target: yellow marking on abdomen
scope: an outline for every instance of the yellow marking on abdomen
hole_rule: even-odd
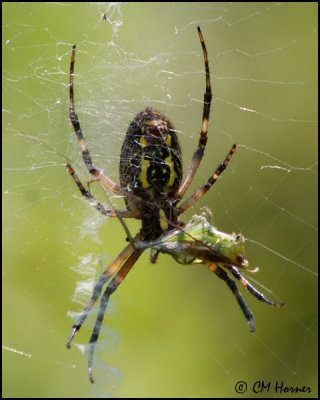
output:
[[[143,149],[147,144],[147,142],[145,138],[143,137],[145,136],[141,136],[140,139],[140,144]]]
[[[142,157],[141,160],[141,166],[140,181],[144,189],[146,189],[151,186],[150,185],[147,178],[147,173],[148,169],[150,166],[150,161],[144,159],[144,157]]]
[[[141,171],[140,174],[140,178],[139,178],[143,188],[146,189],[149,187],[150,187],[150,185],[147,178],[147,173],[148,169],[150,166],[150,162],[149,160],[145,160],[144,155],[145,153],[143,149],[142,152],[140,164]],[[145,138],[142,136],[141,136],[139,141],[142,149],[146,146],[147,146],[147,142]]]
[[[169,166],[170,170],[170,177],[168,182],[168,186],[170,187],[173,186],[175,178],[174,163],[172,158],[171,145],[171,136],[172,135],[168,134],[166,139],[166,143],[168,146],[169,156],[163,161]]]

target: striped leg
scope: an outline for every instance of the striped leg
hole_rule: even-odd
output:
[[[206,183],[201,186],[178,208],[178,215],[182,214],[184,212],[193,204],[201,198],[211,187],[217,180],[223,171],[226,169],[229,162],[236,149],[236,144],[234,144],[223,163],[222,161],[214,173],[209,179]]]
[[[69,118],[73,126],[79,144],[81,149],[82,153],[83,160],[90,174],[94,176],[94,178],[98,180],[107,188],[116,194],[122,196],[138,206],[139,209],[141,209],[145,206],[151,206],[153,205],[145,201],[131,192],[115,183],[109,178],[103,174],[103,173],[98,167],[94,166],[82,132],[78,116],[75,111],[74,102],[74,91],[73,86],[74,72],[74,68],[76,47],[77,46],[73,45],[71,58],[70,69],[69,92]]]
[[[254,323],[253,316],[243,299],[235,283],[229,276],[225,270],[224,270],[218,265],[214,263],[207,263],[207,265],[211,271],[215,273],[218,277],[225,281],[235,296],[242,311],[249,323],[251,327],[250,331],[255,333],[256,329]]]
[[[87,317],[100,295],[104,285],[111,277],[118,270],[128,257],[130,258],[132,254],[137,252],[130,243],[106,269],[101,275],[99,279],[94,288],[94,290],[90,301],[82,313],[80,317],[76,323],[72,327],[72,332],[68,340],[67,344],[67,348],[70,348],[72,341],[77,331],[80,329]],[[134,240],[140,240],[142,239],[140,234],[137,234]]]
[[[90,352],[89,354],[88,371],[90,382],[94,383],[92,375],[92,366],[94,350],[95,345],[98,339],[99,334],[104,316],[106,310],[110,295],[115,291],[127,275],[131,269],[142,253],[143,252],[139,250],[135,250],[127,259],[125,263],[122,267],[116,274],[107,287],[102,297],[98,314],[92,334],[89,343],[89,348]]]
[[[100,178],[101,173],[97,167],[93,166],[91,157],[88,149],[85,142],[83,134],[81,129],[79,120],[78,116],[75,111],[74,104],[74,92],[73,87],[74,69],[76,46],[73,44],[72,53],[70,67],[69,95],[69,117],[72,124],[78,140],[79,144],[81,148],[83,160],[88,170],[91,174],[97,178]],[[123,189],[119,186],[114,183],[110,178],[104,177],[104,182],[108,188],[119,195],[123,195]]]
[[[197,149],[194,153],[185,179],[175,194],[175,198],[180,199],[182,198],[188,189],[192,181],[203,156],[207,141],[207,137],[209,117],[211,104],[212,95],[209,68],[207,52],[202,33],[199,26],[197,27],[198,31],[199,37],[203,52],[205,68],[206,76],[206,90],[204,94],[204,101],[202,123],[200,137]]]
[[[97,209],[100,213],[109,217],[119,217],[120,214],[122,218],[139,218],[140,220],[140,213],[132,211],[124,210],[120,210],[106,209],[101,203],[97,201],[95,197],[87,190],[85,188],[74,171],[70,164],[69,163],[65,166],[67,166],[68,171],[74,180],[83,196],[88,200],[91,205]]]
[[[265,295],[260,292],[249,282],[243,277],[237,268],[231,265],[224,265],[224,267],[228,268],[231,272],[235,278],[237,278],[244,287],[250,292],[259,300],[266,303],[278,308],[284,307],[285,303],[276,303],[272,301],[265,297]]]

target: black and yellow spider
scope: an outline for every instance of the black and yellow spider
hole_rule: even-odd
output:
[[[224,160],[209,179],[180,205],[181,200],[191,184],[203,156],[207,141],[208,124],[212,97],[209,68],[206,48],[200,28],[198,26],[198,32],[203,51],[206,81],[201,131],[198,146],[194,153],[185,178],[183,180],[181,151],[177,135],[173,125],[161,112],[151,108],[146,108],[139,113],[130,124],[121,150],[120,161],[120,187],[105,175],[98,167],[94,166],[83,136],[74,106],[73,80],[74,78],[75,44],[72,50],[70,70],[70,100],[69,116],[81,148],[83,160],[89,172],[103,187],[124,198],[127,210],[105,209],[82,184],[70,165],[66,166],[81,192],[100,213],[110,217],[118,217],[125,227],[122,218],[135,218],[141,220],[142,226],[137,235],[132,239],[128,233],[129,243],[101,275],[95,286],[91,300],[73,327],[67,343],[68,349],[77,330],[79,330],[102,292],[103,285],[109,282],[102,296],[99,310],[90,340],[89,364],[88,369],[90,381],[93,382],[92,373],[92,366],[94,346],[97,340],[110,295],[116,290],[146,248],[151,248],[151,262],[155,263],[159,252],[170,254],[178,261],[183,263],[196,262],[204,263],[218,276],[225,281],[234,294],[244,314],[251,326],[251,331],[255,330],[252,314],[244,302],[234,282],[221,266],[227,268],[256,298],[277,307],[283,306],[269,300],[244,279],[236,267],[247,267],[247,262],[244,257],[243,239],[241,235],[233,236],[211,231],[203,221],[201,226],[206,226],[206,231],[211,236],[210,243],[203,243],[204,236],[196,236],[195,223],[185,225],[178,217],[206,193],[226,168],[236,148],[235,144]],[[220,248],[224,240],[229,250],[227,257]],[[176,250],[172,251],[172,236],[174,240]],[[179,232],[184,232],[184,237],[179,236]],[[170,237],[170,251],[167,245]],[[213,236],[215,244],[211,243]]]

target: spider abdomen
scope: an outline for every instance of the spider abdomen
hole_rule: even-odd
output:
[[[161,207],[166,201],[171,199],[181,183],[182,177],[182,171],[181,150],[177,135],[171,122],[159,111],[150,108],[146,108],[134,118],[129,127],[122,147],[120,159],[120,182],[121,186],[127,188],[145,200],[155,202]],[[135,205],[126,202],[127,208],[131,209],[135,208]]]

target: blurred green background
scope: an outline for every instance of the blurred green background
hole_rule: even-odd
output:
[[[311,393],[297,393],[294,397],[317,397],[317,289],[317,97],[317,48],[318,32],[316,3],[198,3],[2,3],[3,109],[3,393],[3,397],[272,397],[292,397],[291,393],[275,392],[276,382],[288,387],[311,387]],[[117,182],[120,149],[128,125],[138,111],[148,105],[161,109],[173,122],[180,135],[186,169],[197,144],[201,124],[204,75],[202,54],[196,29],[197,24],[201,26],[207,46],[214,94],[206,153],[192,186],[193,190],[207,179],[235,142],[238,148],[226,172],[210,192],[186,214],[185,221],[207,204],[213,211],[214,224],[224,232],[240,231],[248,238],[247,255],[252,267],[260,266],[260,273],[248,278],[271,299],[286,302],[286,308],[279,310],[259,302],[241,287],[241,291],[255,318],[257,332],[252,334],[230,290],[204,266],[181,266],[163,254],[156,265],[151,265],[146,252],[112,298],[95,354],[94,375],[96,383],[91,385],[87,377],[87,353],[82,352],[88,342],[95,316],[88,319],[68,351],[65,346],[76,313],[80,312],[90,297],[92,285],[103,269],[125,246],[125,235],[118,220],[106,220],[85,202],[67,173],[63,156],[67,156],[84,182],[89,179],[68,116],[68,75],[72,43],[77,43],[75,90],[76,107],[88,145],[95,163]],[[249,385],[246,394],[238,395],[234,387],[239,380]],[[255,393],[252,386],[260,380],[271,387]],[[138,221],[128,221],[132,234],[139,230]],[[114,205],[124,208],[122,201],[113,197]],[[94,192],[103,201],[103,195],[94,187]]]

